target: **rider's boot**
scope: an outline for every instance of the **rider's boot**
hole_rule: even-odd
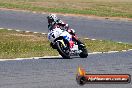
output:
[[[54,49],[56,49],[55,43],[54,45],[51,41],[50,46]]]
[[[78,46],[81,47],[85,47],[85,46],[74,34],[73,39],[75,41],[76,41]]]
[[[77,43],[79,47],[85,47],[85,46],[80,40],[76,40]]]

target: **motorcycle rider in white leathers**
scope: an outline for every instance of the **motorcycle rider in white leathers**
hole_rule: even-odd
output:
[[[56,25],[58,26],[63,30],[65,30],[70,33],[70,34],[75,36],[75,30],[74,29],[70,29],[68,24],[64,23],[62,20],[58,19],[56,15],[54,14],[49,14],[51,15],[47,16],[48,22],[48,28],[50,32],[53,28],[54,29],[55,24]],[[77,39],[73,38],[77,41],[78,45],[84,46],[83,45],[77,38],[75,38]],[[53,44],[51,43],[49,44],[52,46],[50,47],[55,48]]]

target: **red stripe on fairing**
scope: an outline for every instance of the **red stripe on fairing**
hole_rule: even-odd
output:
[[[71,48],[73,48],[74,44],[74,42],[73,41],[69,41],[70,47]]]

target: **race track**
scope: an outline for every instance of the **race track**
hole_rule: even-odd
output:
[[[69,24],[71,28],[74,28],[79,36],[88,37],[88,38],[103,39],[111,40],[115,41],[124,42],[132,43],[132,22],[119,21],[105,20],[88,19],[83,17],[76,17],[68,16],[70,17],[62,16],[58,16],[62,19]],[[47,20],[46,18],[47,14],[35,14],[28,12],[24,13],[24,12],[4,11],[0,11],[0,27],[15,29],[25,30],[29,31],[40,32],[48,32],[47,24]]]
[[[0,88],[132,88],[132,84],[88,84],[81,86],[77,84],[75,78],[76,80],[77,67],[80,65],[84,68],[86,69],[87,73],[94,73],[92,74],[99,73],[103,74],[114,73],[123,73],[131,74],[132,76],[132,51],[129,51],[129,52],[122,53],[124,52],[119,53],[103,54],[89,55],[89,57],[84,59],[78,58],[69,59],[55,58],[48,59],[46,58],[35,60],[28,60],[12,61],[8,61],[0,62]]]
[[[92,74],[99,73],[107,74],[112,73],[117,73],[128,74],[132,75],[132,51],[129,51],[125,52],[112,53],[92,54],[87,57],[89,58],[83,58],[76,57],[72,59],[52,58],[43,58],[35,60],[36,59],[28,60],[6,61],[1,61],[0,64],[0,88],[132,88],[132,83],[128,84],[89,84],[82,86],[81,86],[77,84],[75,79],[77,71],[77,67],[80,65],[89,73],[94,73]],[[120,41],[130,43],[132,43],[132,22],[115,21],[105,20],[88,19],[80,17],[67,17],[59,16],[71,25],[71,27],[75,28],[80,37],[81,36],[82,36],[99,39],[107,39],[115,41]],[[9,11],[0,11],[0,27],[5,28],[17,29],[24,30],[42,32],[47,32],[47,28],[46,15],[38,14],[34,14],[27,12],[28,13]],[[84,28],[81,30],[79,29]]]

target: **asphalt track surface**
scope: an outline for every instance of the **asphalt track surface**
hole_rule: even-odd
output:
[[[0,88],[132,88],[132,84],[88,84],[81,86],[77,84],[76,79],[77,68],[80,64],[85,70],[86,68],[87,73],[92,73],[94,74],[99,73],[103,74],[118,73],[124,74],[124,73],[132,75],[132,51],[131,51],[123,53],[123,52],[118,53],[104,54],[89,55],[88,58],[81,59],[81,58],[66,59],[58,58],[52,58],[50,59],[46,58],[35,60],[28,60],[12,61],[8,61],[0,62]]]
[[[77,71],[78,66],[80,65],[89,73],[94,73],[92,74],[100,73],[104,74],[115,73],[129,74],[132,75],[132,51],[128,51],[126,52],[111,53],[97,54],[92,54],[87,57],[89,58],[85,58],[73,57],[73,59],[51,58],[43,58],[35,60],[36,59],[30,60],[5,61],[1,61],[0,64],[0,88],[132,88],[132,83],[128,84],[87,84],[83,86],[81,86],[77,84],[75,79]],[[130,22],[117,21],[103,20],[88,19],[79,17],[66,17],[60,16],[60,17],[68,22],[74,28],[79,32],[80,36],[84,36],[99,39],[107,39],[131,43],[132,41],[131,34],[132,36],[132,23]],[[25,30],[41,32],[47,32],[47,23],[45,17],[47,15],[18,12],[6,11],[0,11],[0,27]],[[84,28],[81,31],[80,28]]]
[[[132,43],[132,22],[116,21],[109,20],[105,20],[89,19],[82,17],[78,17],[68,16],[70,17],[64,16],[59,16],[59,18],[60,18],[70,25],[70,27],[75,29],[78,35],[81,36],[90,38],[101,39],[105,39],[114,41],[125,42]],[[0,27],[16,29],[24,30],[29,31],[39,32],[43,32],[47,33],[48,31],[47,25],[47,20],[46,18],[47,14],[34,14],[30,12],[25,12],[27,13],[22,12],[8,11],[0,11]]]

